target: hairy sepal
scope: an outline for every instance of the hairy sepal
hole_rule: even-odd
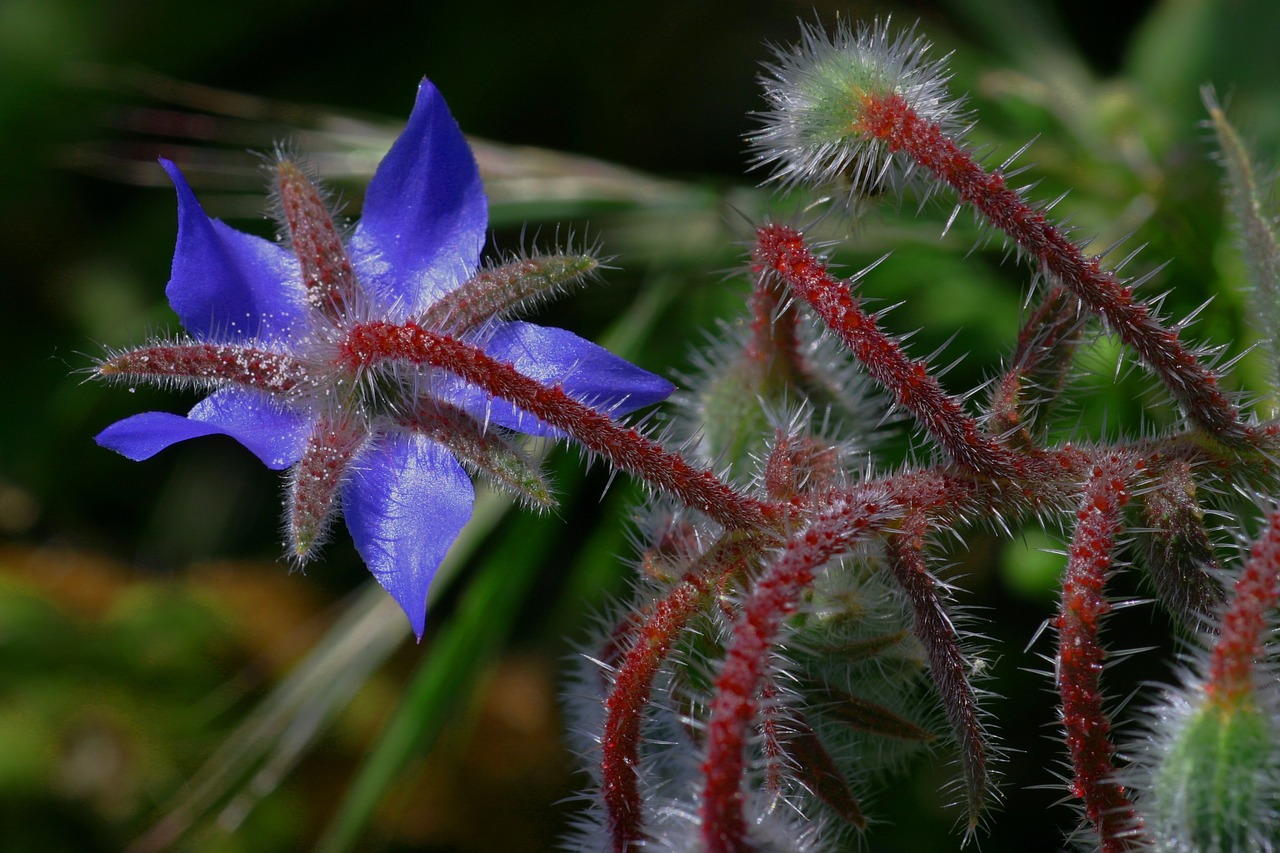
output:
[[[403,425],[445,446],[464,466],[485,477],[493,484],[533,507],[541,509],[553,509],[557,504],[549,482],[537,462],[523,451],[498,428],[487,429],[466,411],[441,401],[426,397],[411,411],[401,417]]]
[[[347,476],[352,462],[368,438],[368,430],[348,417],[319,417],[306,443],[302,457],[291,469],[287,489],[287,531],[291,555],[298,564],[306,563],[325,541],[330,527],[339,510],[339,490]]]
[[[1207,529],[1190,466],[1182,460],[1171,460],[1165,465],[1148,469],[1152,477],[1150,486],[1137,497],[1137,512],[1141,527],[1135,534],[1135,541],[1151,582],[1160,600],[1185,628],[1193,630],[1203,628],[1210,617],[1219,610],[1224,602],[1224,591],[1216,576],[1220,570]]]
[[[1210,702],[1186,704],[1204,684],[1188,684],[1184,696],[1163,706],[1161,713],[1161,757],[1152,768],[1151,789],[1141,803],[1145,807],[1152,834],[1163,851],[1218,851],[1273,850],[1280,840],[1280,751],[1277,747],[1277,708],[1251,701],[1222,704]]]
[[[519,258],[487,267],[430,306],[423,320],[426,325],[449,329],[459,333],[476,329],[492,319],[507,318],[562,293],[571,286],[584,283],[599,269],[600,261],[590,254],[554,254]]]

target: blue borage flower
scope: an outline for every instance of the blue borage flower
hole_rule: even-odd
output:
[[[367,190],[361,219],[346,241],[335,228],[324,199],[297,164],[278,153],[277,201],[291,248],[240,232],[207,216],[176,165],[162,161],[178,192],[179,230],[167,297],[190,337],[111,354],[98,364],[98,376],[186,384],[213,390],[185,416],[151,411],[118,421],[96,437],[99,444],[139,461],[177,442],[206,435],[232,436],[273,470],[289,469],[286,533],[293,556],[303,562],[314,554],[334,516],[341,511],[362,559],[405,611],[417,636],[423,635],[427,588],[445,553],[471,515],[475,491],[463,463],[538,503],[552,502],[537,470],[510,439],[512,433],[559,435],[549,425],[438,368],[404,364],[354,366],[342,357],[341,343],[363,323],[413,323],[457,336],[524,374],[616,417],[666,398],[673,386],[569,332],[500,318],[536,290],[592,268],[595,260],[548,256],[477,271],[487,223],[487,203],[473,155],[437,89],[424,79],[407,126],[380,164]]]

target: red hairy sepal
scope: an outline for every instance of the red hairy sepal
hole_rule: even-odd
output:
[[[369,436],[366,426],[355,419],[340,416],[335,418],[322,417],[318,419],[307,439],[301,459],[292,467],[288,484],[287,504],[288,536],[291,555],[299,562],[306,562],[324,542],[328,530],[339,509],[338,493],[353,460]]]
[[[1235,585],[1232,602],[1222,617],[1217,640],[1212,653],[1207,690],[1214,701],[1224,704],[1236,702],[1254,692],[1259,662],[1263,659],[1275,608],[1280,595],[1280,510],[1271,514],[1266,528],[1250,550],[1250,558]]]
[[[325,197],[301,166],[281,153],[278,157],[275,170],[275,188],[277,204],[299,267],[308,302],[324,315],[332,319],[340,318],[356,298],[359,289],[353,267],[340,233],[335,225]]]

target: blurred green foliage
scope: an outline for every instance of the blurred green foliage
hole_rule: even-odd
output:
[[[211,212],[270,235],[250,149],[287,136],[326,147],[317,164],[356,209],[364,179],[407,112],[418,77],[432,76],[467,132],[507,143],[574,151],[633,171],[516,148],[486,149],[498,248],[584,232],[617,257],[604,285],[546,309],[545,320],[606,341],[655,371],[689,370],[691,347],[742,306],[743,241],[768,200],[746,174],[740,135],[750,128],[762,43],[792,39],[798,16],[916,19],[939,53],[954,50],[955,89],[969,92],[977,123],[970,139],[998,162],[1035,136],[1026,179],[1045,200],[1072,191],[1057,210],[1098,245],[1149,246],[1128,269],[1137,274],[1173,258],[1150,288],[1171,291],[1164,308],[1175,317],[1216,296],[1196,332],[1237,352],[1254,339],[1242,319],[1241,270],[1202,133],[1198,86],[1212,81],[1264,160],[1274,160],[1280,136],[1280,92],[1273,44],[1280,8],[1270,0],[1179,0],[1131,6],[990,0],[890,4],[592,3],[365,3],[358,12],[333,0],[202,3],[3,0],[0,4],[0,231],[4,236],[0,479],[0,848],[19,850],[118,850],[164,815],[182,787],[285,678],[367,577],[345,538],[303,579],[277,563],[277,479],[229,442],[206,440],[137,466],[96,447],[90,437],[112,420],[149,408],[181,411],[183,395],[84,384],[84,371],[97,351],[174,327],[162,294],[175,231],[172,194],[163,187],[154,156],[175,156],[190,169]],[[182,849],[288,850],[328,837],[333,849],[480,850],[546,849],[562,826],[574,780],[556,738],[555,671],[588,620],[625,584],[631,485],[619,481],[599,503],[608,475],[555,450],[562,488],[578,497],[551,517],[509,517],[495,505],[483,536],[437,585],[428,640],[364,662],[370,673],[332,729],[318,722],[293,759],[304,764],[261,792],[242,788],[267,759],[248,757],[211,803]],[[1011,343],[1029,281],[999,241],[962,216],[942,239],[946,202],[917,215],[912,200],[870,214],[836,256],[854,268],[893,248],[895,254],[865,284],[867,295],[904,304],[886,320],[899,333],[921,328],[912,352],[927,353],[960,331],[947,353],[969,355],[945,380],[964,391],[990,377]],[[1023,650],[1048,611],[1055,575],[977,529],[955,551],[964,603],[989,608],[995,717],[1009,746],[1005,808],[983,849],[1054,849],[1075,818],[1047,785],[1059,756],[1043,734],[1054,718],[1046,683]],[[1059,432],[1080,438],[1157,429],[1170,412],[1147,408],[1150,385],[1101,339]],[[955,845],[936,767],[924,767],[880,796],[874,850],[948,849]],[[1125,646],[1171,643],[1147,611],[1112,621]],[[1266,366],[1247,358],[1235,375],[1246,390]],[[1115,684],[1154,676],[1133,663],[1114,670]],[[476,753],[505,735],[526,748]],[[495,812],[514,827],[507,836],[488,824]],[[389,719],[398,740],[374,746]],[[396,716],[402,695],[418,703]]]

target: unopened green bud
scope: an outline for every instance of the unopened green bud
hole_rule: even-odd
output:
[[[1260,708],[1251,695],[1232,702],[1207,701],[1189,713],[1155,770],[1154,788],[1148,801],[1152,832],[1162,850],[1195,851],[1232,851],[1274,849],[1277,840],[1277,818],[1280,814],[1280,792],[1276,785],[1280,758],[1276,742],[1276,720],[1267,710]]]

